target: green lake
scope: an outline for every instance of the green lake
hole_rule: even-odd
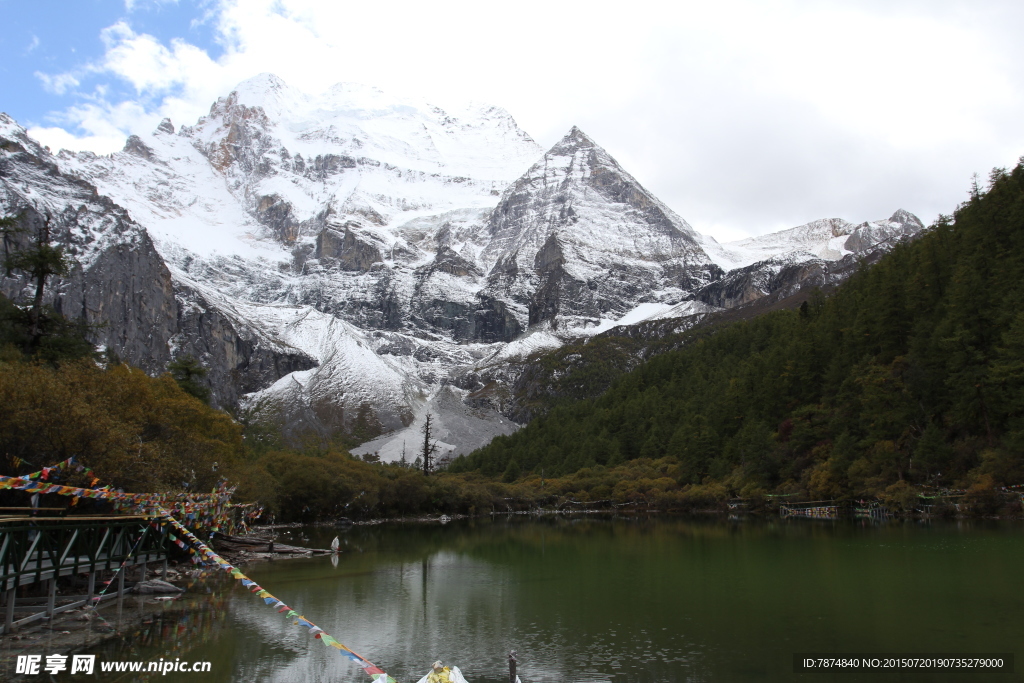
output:
[[[793,672],[793,653],[1020,653],[1024,637],[1024,527],[1020,523],[899,521],[893,522],[646,517],[551,516],[465,520],[443,524],[387,524],[340,529],[310,528],[278,533],[279,541],[326,548],[337,533],[343,546],[340,556],[255,563],[242,569],[277,597],[404,683],[415,683],[436,659],[459,666],[470,683],[507,681],[507,651],[517,649],[522,683],[568,681],[980,681],[1021,680],[1020,674],[967,672]],[[196,608],[187,612],[174,603],[144,606],[154,614],[142,628],[89,650],[105,660],[175,658],[212,661],[212,674],[172,674],[132,680],[309,682],[370,681],[361,670],[235,582],[217,577],[198,593]]]

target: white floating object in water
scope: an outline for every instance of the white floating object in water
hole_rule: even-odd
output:
[[[339,538],[336,536],[331,543],[331,548],[332,552],[337,553],[339,550]]]
[[[447,678],[450,683],[468,683],[461,673],[460,669],[456,666],[447,667]],[[435,672],[432,668],[424,677],[420,679],[417,683],[433,683],[431,680],[431,674]],[[443,682],[443,678],[439,679]]]

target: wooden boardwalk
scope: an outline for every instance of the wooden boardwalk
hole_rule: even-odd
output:
[[[2,595],[3,633],[8,634],[29,623],[42,619],[51,619],[55,614],[80,607],[96,600],[96,573],[160,562],[164,573],[167,567],[167,534],[163,528],[154,528],[151,517],[136,515],[42,517],[5,515],[0,517],[0,591]],[[56,606],[57,579],[61,577],[78,577],[87,576],[88,586],[86,594],[72,597],[71,603]],[[19,607],[18,589],[40,583],[48,584],[44,609],[33,609],[40,599],[22,599]],[[117,590],[101,596],[105,599],[124,596],[125,571],[117,571]],[[18,620],[15,615],[26,610],[33,613]]]

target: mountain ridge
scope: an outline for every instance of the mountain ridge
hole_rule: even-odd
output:
[[[702,235],[648,191],[577,126],[545,152],[501,108],[484,106],[452,112],[363,86],[338,85],[315,97],[296,92],[274,76],[264,75],[245,82],[212,105],[209,113],[191,126],[162,122],[152,134],[131,136],[122,151],[106,156],[14,148],[28,135],[8,117],[0,120],[4,169],[3,211],[13,214],[34,206],[64,214],[81,193],[99,198],[127,227],[118,232],[97,218],[87,237],[60,232],[62,243],[76,248],[81,271],[54,287],[54,300],[68,310],[83,310],[68,294],[77,287],[116,291],[126,263],[146,251],[160,295],[139,278],[125,299],[167,300],[162,309],[138,302],[127,308],[163,310],[161,320],[129,325],[130,315],[107,308],[85,316],[113,325],[101,342],[114,350],[136,348],[121,356],[157,373],[174,357],[193,354],[208,370],[216,405],[273,406],[292,429],[301,423],[326,440],[349,429],[358,416],[397,438],[427,412],[443,387],[444,406],[456,395],[475,411],[472,416],[511,431],[506,402],[477,400],[486,385],[507,386],[512,360],[608,329],[619,321],[709,311],[732,304],[708,293],[729,276],[717,260],[765,256],[744,266],[756,272],[743,284],[745,301],[772,295],[780,268],[806,263],[818,268],[853,254],[868,254],[922,229],[917,219],[835,224],[849,250],[827,251],[830,239],[764,239],[730,248]],[[45,193],[46,181],[23,165],[30,157],[81,190]],[[112,265],[90,270],[93,252],[105,239]],[[3,294],[17,298],[25,283],[6,277]],[[459,452],[479,444],[452,444]]]

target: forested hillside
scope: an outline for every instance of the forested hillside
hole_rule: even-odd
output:
[[[924,486],[1024,484],[1024,160],[1011,172],[999,169],[991,173],[988,191],[975,190],[951,217],[943,217],[921,239],[900,246],[871,268],[864,268],[828,298],[818,297],[795,311],[774,312],[753,320],[723,326],[676,351],[657,356],[616,381],[602,396],[558,407],[515,434],[496,438],[490,445],[452,463],[451,471],[562,476],[587,467],[609,466],[639,458],[669,458],[678,485],[720,483],[734,496],[771,492],[803,492],[818,498],[892,494]]]

